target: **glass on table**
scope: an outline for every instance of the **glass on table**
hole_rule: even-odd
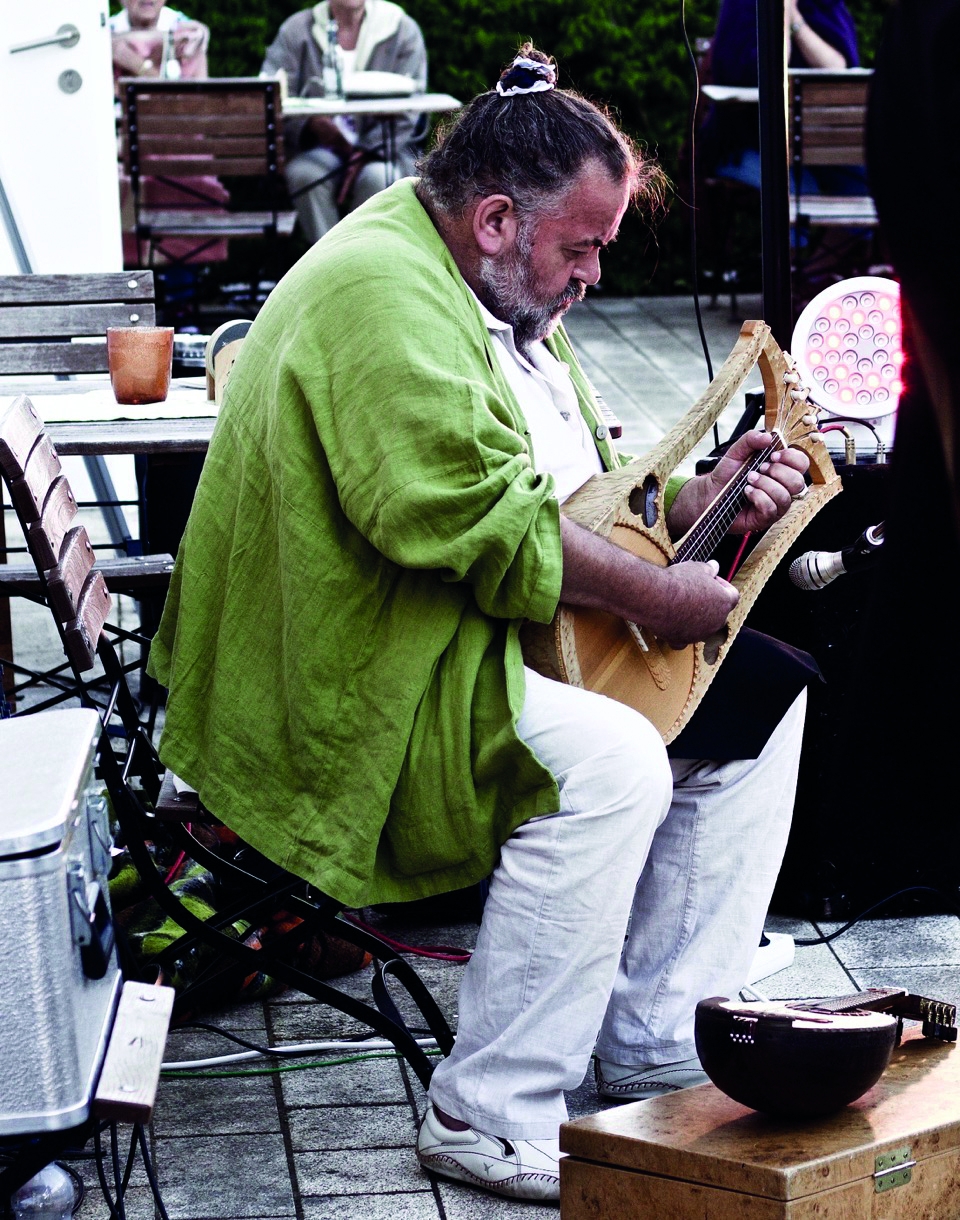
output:
[[[124,405],[141,405],[165,401],[169,390],[172,368],[174,327],[131,326],[127,327],[109,327],[106,332],[108,368],[112,387],[117,403]]]

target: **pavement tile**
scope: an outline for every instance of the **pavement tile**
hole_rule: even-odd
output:
[[[418,1192],[429,1188],[429,1182],[418,1164],[411,1145],[403,1148],[336,1150],[293,1154],[301,1195],[311,1196],[383,1194],[387,1192]]]
[[[279,1134],[221,1135],[209,1137],[162,1137],[157,1139],[156,1166],[161,1192],[170,1220],[271,1220],[275,1217],[296,1216],[296,1210],[283,1140]]]
[[[869,967],[882,964],[910,967],[949,963],[960,966],[960,919],[951,915],[932,915],[890,919],[864,920],[854,925],[831,943],[842,955],[844,962],[851,967]],[[825,935],[844,925],[824,922],[820,925]]]
[[[827,946],[798,947],[793,965],[761,980],[755,985],[757,993],[770,999],[792,999],[849,994],[853,988],[849,975]]]
[[[187,1079],[161,1078],[157,1096],[155,1122],[165,1135],[188,1136],[267,1132],[277,1132],[281,1130],[273,1079],[266,1075],[250,1075]],[[212,1069],[241,1071],[266,1066],[267,1060],[260,1060],[253,1063],[239,1064],[234,1068]]]
[[[355,1196],[307,1197],[303,1199],[303,1220],[436,1220],[440,1215],[433,1193],[427,1190],[417,1193],[397,1193]]]
[[[376,1058],[370,1060],[296,1072],[285,1073],[281,1077],[281,1087],[285,1105],[290,1106],[343,1104],[358,1105],[375,1102],[404,1103],[407,1097],[397,1058]]]
[[[409,1103],[384,1105],[370,1104],[359,1106],[345,1105],[287,1109],[287,1119],[292,1147],[297,1152],[344,1149],[401,1147],[410,1149],[415,1141],[417,1126]]]

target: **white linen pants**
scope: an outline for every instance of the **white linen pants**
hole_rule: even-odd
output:
[[[288,189],[295,196],[293,201],[301,228],[309,242],[314,243],[339,221],[341,213],[335,200],[341,184],[341,159],[329,149],[319,146],[296,156],[286,164],[285,173]],[[358,173],[349,198],[343,212],[354,209],[390,184],[387,180],[387,167],[384,161],[372,161],[364,165]]]
[[[621,1064],[665,1064],[694,1056],[693,1026],[696,1002],[715,994],[734,999],[747,978],[785,849],[794,803],[806,697],[800,694],[756,760],[724,762],[668,760],[660,735],[640,713],[602,696],[551,681],[527,669],[527,693],[518,731],[559,782],[560,811],[522,824],[504,845],[490,883],[477,943],[461,984],[457,1035],[453,1051],[435,1069],[428,1095],[439,1108],[479,1129],[505,1138],[553,1138],[567,1115],[563,1093],[580,1085],[593,1055]]]

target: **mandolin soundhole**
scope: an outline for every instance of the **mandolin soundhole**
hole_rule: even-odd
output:
[[[728,637],[728,629],[725,625],[722,629],[710,635],[703,643],[703,658],[710,665],[716,664],[719,658],[720,651]]]
[[[656,523],[659,517],[657,498],[659,490],[659,482],[654,475],[650,473],[641,485],[635,486],[631,491],[628,497],[628,503],[630,510],[633,515],[641,518],[645,527],[652,528]]]

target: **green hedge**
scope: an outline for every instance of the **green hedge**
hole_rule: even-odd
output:
[[[694,74],[684,41],[683,18],[690,44],[713,33],[718,0],[545,0],[405,0],[405,8],[421,24],[429,54],[429,88],[464,99],[491,87],[520,42],[528,37],[558,60],[561,84],[610,105],[626,129],[651,153],[657,156],[676,187],[670,210],[652,235],[637,217],[625,222],[619,242],[605,255],[603,287],[613,294],[671,293],[691,286],[688,226],[689,208],[682,189],[681,154],[689,127]],[[282,21],[303,5],[283,0],[183,0],[190,14],[211,26],[210,71],[217,76],[257,74],[264,50]],[[871,63],[887,0],[848,0],[858,31],[864,63]],[[759,228],[748,239],[759,245]]]

